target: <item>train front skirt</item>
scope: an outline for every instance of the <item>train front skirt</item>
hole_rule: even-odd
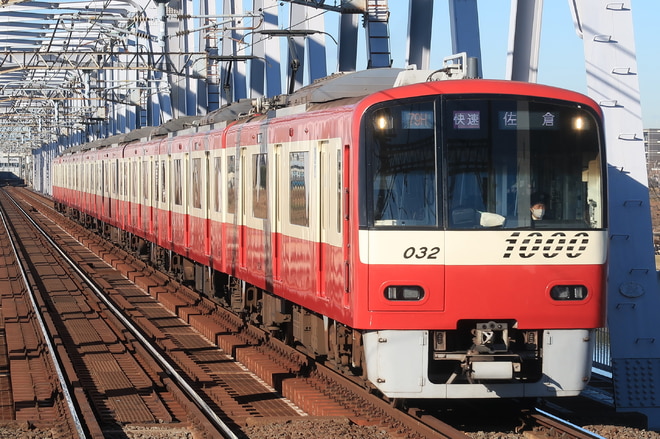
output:
[[[543,330],[542,371],[540,379],[533,382],[514,378],[515,362],[505,361],[479,364],[470,358],[465,366],[470,375],[470,382],[435,384],[429,378],[429,331],[421,330],[399,331],[395,330],[373,331],[363,334],[368,378],[384,395],[391,398],[479,398],[577,396],[586,385],[591,373],[591,355],[594,343],[591,330],[583,329],[565,330]]]

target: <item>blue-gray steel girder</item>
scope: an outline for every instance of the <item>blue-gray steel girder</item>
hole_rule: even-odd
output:
[[[221,71],[221,86],[222,90],[221,95],[221,105],[240,100],[247,97],[246,80],[246,67],[244,61],[232,60],[234,61],[223,61]],[[227,57],[239,55],[244,55],[243,49],[239,48],[238,41],[242,41],[243,33],[231,27],[224,32],[222,39],[222,56]],[[242,2],[233,0],[223,0],[223,15],[241,15],[243,12]]]
[[[367,0],[366,23],[366,35],[368,55],[368,59],[367,68],[377,68],[390,67],[392,63],[389,36],[389,10],[387,0]]]
[[[310,29],[316,31],[307,38],[309,77],[310,84],[316,80],[327,76],[327,59],[325,43],[325,36],[324,13],[318,10],[306,8],[308,16],[307,21]]]
[[[356,71],[357,65],[357,49],[358,33],[359,15],[351,13],[342,13],[340,19],[340,24],[338,44],[338,72],[351,72]]]
[[[154,71],[149,77],[157,91],[152,94],[151,100],[148,104],[148,125],[157,126],[162,122],[172,119],[173,115],[172,105],[170,91],[169,87],[162,85],[167,76],[163,72],[166,68],[164,54],[166,51],[166,7],[164,3],[158,3],[156,9],[150,8],[146,10],[147,15],[149,19],[158,21],[157,42],[147,39],[147,43],[150,47],[152,53],[163,54],[160,58],[160,69]]]
[[[418,69],[426,70],[430,68],[430,49],[432,33],[433,11],[434,0],[410,0],[410,11],[408,19],[408,42],[406,59],[408,65],[416,65]]]
[[[266,58],[266,39],[257,33],[253,33],[251,37],[252,43],[252,59],[250,63],[250,97],[255,98],[264,96],[265,92]],[[265,0],[253,0],[253,10],[262,10],[264,14],[264,28],[277,28],[277,14],[273,14],[270,9],[265,8]]]
[[[455,54],[465,52],[468,57],[473,57],[479,60],[478,76],[482,78],[480,38],[477,3],[477,0],[449,0],[451,34],[452,38],[452,52]]]
[[[282,93],[281,64],[281,57],[280,52],[279,39],[275,38],[267,38],[263,40],[266,80],[265,86],[266,94],[269,97],[273,97]],[[264,29],[277,29],[278,25],[277,6],[279,1],[275,0],[264,0]]]
[[[507,56],[506,79],[527,82],[536,82],[537,78],[543,4],[543,0],[512,0],[509,33],[509,44]]]
[[[299,89],[304,84],[304,68],[306,60],[305,45],[305,36],[288,36],[288,64],[287,68],[289,93],[294,89]],[[309,30],[308,23],[306,19],[306,15],[307,7],[299,4],[290,4],[290,29],[294,31],[305,31]]]
[[[616,407],[620,411],[636,411],[646,415],[650,429],[660,430],[660,328],[657,323],[660,306],[660,298],[654,252],[638,78],[631,1],[613,2],[609,0],[569,0],[576,23],[576,28],[583,38],[589,95],[599,103],[604,113],[608,166],[610,246],[608,288],[608,318]]]

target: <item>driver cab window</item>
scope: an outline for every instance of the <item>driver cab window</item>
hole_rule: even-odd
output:
[[[402,227],[423,227],[436,226],[438,222],[437,203],[436,140],[435,136],[436,120],[434,102],[420,102],[381,108],[367,116],[367,138],[371,145],[368,150],[371,174],[370,183],[370,222],[377,227],[397,226]]]
[[[480,228],[484,227],[578,229],[604,227],[604,205],[601,176],[602,168],[599,143],[598,123],[592,114],[583,109],[549,100],[534,101],[523,99],[498,100],[472,99],[448,99],[444,105],[443,120],[446,146],[448,219],[450,228]]]

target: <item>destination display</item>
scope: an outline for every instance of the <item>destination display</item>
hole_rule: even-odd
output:
[[[518,111],[498,111],[498,128],[504,130],[554,130],[559,129],[559,113],[555,111],[538,112]],[[453,112],[453,128],[457,130],[475,130],[482,128],[482,115],[480,110],[461,110]]]

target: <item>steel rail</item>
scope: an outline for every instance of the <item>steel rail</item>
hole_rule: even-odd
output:
[[[571,434],[574,439],[608,439],[593,432],[589,431],[558,417],[538,408],[534,408],[534,412],[530,413],[530,415],[538,424],[547,428],[551,428]]]

